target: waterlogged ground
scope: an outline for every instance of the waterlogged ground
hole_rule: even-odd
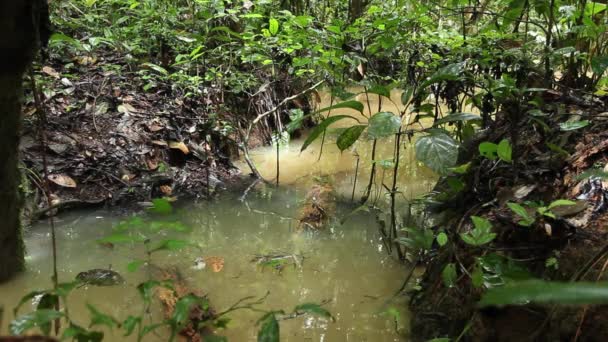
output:
[[[336,318],[335,322],[313,317],[301,317],[281,322],[281,337],[283,341],[403,341],[408,319],[403,298],[391,299],[403,280],[406,269],[386,254],[382,247],[373,216],[365,213],[353,216],[345,224],[333,223],[327,231],[314,236],[294,233],[295,218],[304,190],[281,190],[258,187],[249,192],[245,203],[238,200],[241,194],[227,194],[213,203],[192,204],[178,209],[177,215],[192,231],[168,235],[173,238],[186,239],[199,245],[202,249],[190,248],[180,252],[162,252],[152,257],[157,265],[177,265],[191,285],[206,292],[216,310],[222,311],[245,296],[261,297],[269,293],[258,309],[291,311],[296,304],[329,301],[325,306]],[[134,287],[147,278],[144,272],[129,273],[126,269],[129,262],[142,256],[142,249],[137,245],[116,246],[112,251],[99,245],[94,241],[109,233],[113,225],[121,219],[106,211],[71,213],[58,219],[59,281],[72,281],[78,272],[90,269],[111,267],[126,277],[126,285],[111,287],[85,287],[75,290],[69,298],[70,314],[74,320],[87,327],[89,317],[85,304],[89,303],[118,319],[124,319],[130,314],[139,314],[143,306]],[[32,228],[26,235],[28,271],[13,281],[0,286],[0,305],[6,308],[0,334],[6,334],[8,321],[12,319],[12,309],[23,295],[33,290],[50,287],[51,251],[48,225],[41,224]],[[232,320],[227,329],[219,332],[233,341],[252,341],[256,339],[258,312],[240,311],[229,315]],[[287,267],[280,272],[269,268],[262,268],[251,261],[255,254],[275,253],[300,254],[304,257],[301,267]],[[216,273],[208,267],[201,271],[192,269],[195,258],[217,256],[225,259],[224,269]],[[108,341],[128,340],[116,332],[107,331]],[[349,208],[339,208],[338,217],[349,212]],[[153,319],[160,319],[159,308],[154,308]],[[26,303],[21,312],[32,310],[32,304]],[[150,334],[146,340],[163,340]],[[394,317],[397,309],[401,317]]]

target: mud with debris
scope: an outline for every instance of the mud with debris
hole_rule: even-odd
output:
[[[106,204],[131,204],[162,196],[169,197],[181,196],[208,197],[236,174],[236,169],[231,166],[230,160],[235,154],[234,140],[222,122],[222,118],[211,114],[220,101],[213,91],[193,96],[168,83],[155,82],[153,90],[145,90],[149,84],[143,72],[130,72],[131,66],[125,61],[110,53],[93,61],[52,59],[40,67],[36,77],[39,89],[44,89],[41,106],[36,106],[30,81],[26,79],[29,88],[24,109],[25,128],[22,134],[21,150],[24,174],[27,178],[26,194],[29,199],[27,216],[36,219],[60,209]],[[45,154],[51,188],[50,209],[44,196],[44,155]],[[46,113],[48,123],[42,128],[39,120],[40,108]],[[42,137],[42,129],[47,137]]]

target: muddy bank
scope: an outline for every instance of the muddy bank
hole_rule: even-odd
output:
[[[608,120],[604,105],[597,105],[597,101],[569,101],[570,96],[562,95],[542,107],[543,119],[512,123],[504,112],[499,113],[495,122],[461,151],[460,164],[471,163],[464,176],[453,175],[440,181],[435,190],[444,196],[443,202],[428,209],[438,218],[430,229],[445,231],[452,243],[449,248],[435,247],[420,283],[422,291],[413,292],[410,307],[412,311],[412,338],[422,341],[433,338],[466,336],[467,341],[520,341],[527,340],[550,341],[562,340],[599,341],[608,338],[608,306],[575,307],[569,308],[533,305],[478,310],[476,304],[486,288],[532,278],[560,281],[596,281],[607,280],[606,242],[608,238],[606,223],[608,219],[608,185],[602,175],[608,168],[608,136],[605,131]],[[473,247],[464,243],[460,236],[474,229],[470,216],[478,216],[489,220],[496,237],[489,246]],[[513,147],[514,163],[506,163],[480,156],[478,145],[485,141],[496,143],[506,138],[511,140],[514,129],[517,139]],[[458,178],[464,182],[464,191],[449,193],[448,178]],[[455,282],[448,287],[445,268],[449,263],[455,266]],[[524,207],[531,218],[528,223],[510,207],[514,204]],[[589,120],[589,125],[583,129],[566,129],[569,122]],[[567,200],[573,202],[548,209],[557,200]]]
[[[219,110],[223,100],[217,89],[207,88],[199,94],[193,94],[169,82],[150,77],[151,69],[133,71],[133,64],[112,51],[92,58],[59,56],[54,55],[35,69],[38,89],[42,89],[41,95],[42,103],[37,106],[30,78],[26,79],[27,91],[23,114],[25,124],[20,148],[24,178],[24,191],[28,201],[26,214],[32,221],[61,210],[106,204],[114,206],[132,205],[162,196],[171,197],[208,198],[238,175],[239,171],[230,162],[238,153],[236,146],[238,138],[232,123],[234,118],[225,110]],[[44,189],[44,165],[46,161],[48,172],[51,208],[48,207]],[[264,131],[253,131],[252,144],[262,144]],[[42,126],[39,113],[46,112],[47,123]]]

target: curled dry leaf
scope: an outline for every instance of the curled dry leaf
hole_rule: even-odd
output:
[[[47,66],[45,66],[42,68],[42,72],[57,79],[61,78],[60,77],[60,74],[55,70],[51,67]]]
[[[64,174],[56,174],[54,175],[49,175],[48,178],[50,181],[60,186],[70,188],[76,188],[77,186],[76,182],[70,177]]]
[[[186,145],[185,143],[181,142],[174,141],[170,141],[169,143],[169,147],[173,149],[177,149],[181,151],[186,155],[190,153],[189,149]]]
[[[153,144],[159,146],[168,146],[168,144],[164,141],[158,140],[154,140],[150,142]]]
[[[224,258],[220,257],[210,256],[204,258],[205,263],[210,266],[214,273],[215,272],[219,272],[223,269],[224,265]]]
[[[160,190],[164,195],[169,196],[173,195],[172,194],[172,190],[171,186],[167,185],[162,185],[160,186]]]

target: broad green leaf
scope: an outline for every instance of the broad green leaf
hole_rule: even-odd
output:
[[[486,218],[475,216],[471,216],[471,219],[474,225],[475,229],[489,230],[492,226],[490,222]]]
[[[401,96],[401,101],[404,106],[407,106],[410,102],[412,98],[414,90],[414,88],[412,87],[410,87],[403,91],[403,92]]]
[[[356,125],[348,128],[338,137],[337,141],[337,145],[340,151],[344,151],[354,144],[359,138],[362,133],[368,126],[362,125]]]
[[[144,260],[134,260],[127,265],[127,268],[128,272],[134,272],[138,270],[145,262]]]
[[[506,162],[511,162],[512,160],[512,149],[511,145],[507,139],[504,139],[498,144],[497,149],[497,154],[500,159]]]
[[[593,72],[597,75],[601,75],[605,72],[608,67],[608,55],[603,55],[605,56],[594,56],[591,60],[591,65]]]
[[[446,287],[453,287],[457,279],[457,275],[456,266],[454,263],[448,263],[444,268],[442,272],[442,280]]]
[[[157,198],[152,200],[153,206],[154,207],[147,209],[151,212],[161,215],[168,215],[172,213],[173,209],[171,204],[167,199],[161,198]]]
[[[452,80],[458,80],[464,70],[466,62],[465,61],[457,63],[451,64],[444,67],[433,74],[433,75],[420,85],[420,88],[423,89],[435,83],[443,81]]]
[[[279,23],[276,19],[272,18],[269,21],[269,31],[273,36],[277,34],[279,30]]]
[[[570,131],[575,130],[586,127],[590,124],[590,120],[582,120],[580,121],[570,121],[562,123],[559,124],[561,132],[562,131]]]
[[[304,303],[306,304],[301,304],[295,307],[294,311],[297,312],[302,312],[319,316],[329,319],[334,320],[334,318],[329,311],[317,304],[313,303]]]
[[[280,342],[280,330],[278,321],[276,319],[274,312],[273,312],[264,316],[261,321],[261,327],[258,333],[258,337],[257,342]]]
[[[466,174],[468,171],[471,165],[471,163],[469,162],[465,164],[464,164],[454,167],[448,169],[448,170],[457,174]]]
[[[471,276],[471,280],[474,287],[479,288],[483,286],[484,279],[483,278],[483,271],[481,267],[477,266],[476,266],[473,271]]]
[[[301,153],[303,151],[315,140],[332,124],[338,121],[345,119],[350,119],[357,120],[351,116],[347,115],[337,115],[335,116],[331,116],[326,119],[317,125],[311,132],[305,141],[301,149]]]
[[[69,340],[81,342],[101,342],[104,336],[103,332],[93,331],[89,331],[75,324],[71,323],[69,327],[63,331],[61,341]]]
[[[368,136],[372,139],[377,139],[391,136],[398,133],[399,129],[401,126],[401,121],[400,117],[390,112],[380,112],[373,115],[369,120]]]
[[[481,156],[491,160],[496,160],[497,156],[498,145],[490,142],[482,142],[479,146],[478,148]]]
[[[10,333],[14,335],[22,335],[27,332],[34,328],[44,326],[51,323],[51,322],[64,316],[63,313],[54,310],[46,309],[42,309],[21,316],[10,322],[9,327]]]
[[[416,158],[434,171],[442,175],[447,173],[449,168],[453,167],[457,164],[459,145],[455,140],[446,134],[442,133],[436,133],[419,138],[415,144]]]
[[[602,12],[606,10],[607,6],[606,4],[595,1],[595,2],[591,1],[587,1],[585,7],[585,16],[590,17],[588,16],[593,16]]]
[[[346,101],[327,107],[321,109],[315,112],[315,114],[325,112],[330,110],[339,109],[351,109],[356,110],[361,113],[362,113],[364,109],[364,105],[360,102],[355,100],[349,100],[351,101]]]
[[[115,233],[111,235],[95,241],[102,244],[106,243],[117,244],[124,243],[128,243],[139,242],[143,240],[139,237],[135,237],[130,235],[118,233]]]
[[[559,206],[567,206],[576,205],[577,203],[573,201],[569,200],[562,199],[558,199],[550,203],[550,204],[548,207],[548,209],[552,209]]]
[[[545,304],[578,305],[608,304],[608,283],[604,282],[597,283],[577,282],[566,283],[554,282],[548,282],[536,280],[530,280],[491,289],[486,292],[478,304],[481,307],[491,306],[520,305],[531,303]]]
[[[131,335],[136,327],[142,323],[142,319],[141,317],[137,317],[130,315],[125,320],[122,324],[122,326],[125,330],[125,333],[126,334],[122,335],[126,337]]]
[[[71,292],[73,290],[78,287],[82,283],[79,281],[72,281],[74,282],[63,283],[59,283],[56,288],[55,292],[58,296],[62,298],[66,298]]]
[[[206,310],[208,304],[206,299],[192,294],[190,294],[179,299],[175,306],[171,320],[171,324],[178,332],[186,324],[188,323],[189,317],[191,310],[195,307],[201,307],[201,309]]]
[[[53,33],[49,39],[49,42],[65,42],[73,45],[80,48],[81,42],[73,38],[63,34],[59,33]]]
[[[151,63],[144,63],[143,66],[147,67],[163,75],[168,76],[169,74],[169,72],[164,68],[158,65]]]
[[[101,312],[94,306],[90,304],[86,304],[87,309],[88,309],[90,314],[91,320],[89,327],[100,325],[106,326],[110,328],[113,328],[117,326],[120,326],[120,322],[114,318],[108,315]]]
[[[448,241],[448,236],[443,232],[442,232],[438,234],[436,239],[438,243],[441,247],[446,245]]]
[[[437,120],[434,124],[437,125],[452,122],[474,121],[478,121],[482,119],[479,115],[470,113],[451,113],[446,116],[442,118]]]
[[[390,99],[390,89],[384,86],[379,85],[375,85],[366,90],[369,93],[378,95],[383,96]]]
[[[16,316],[18,315],[18,312],[22,305],[28,302],[30,302],[36,297],[41,296],[50,292],[46,291],[32,291],[22,297],[17,305],[13,310],[13,315]]]
[[[523,226],[529,226],[533,224],[535,220],[535,218],[529,214],[527,210],[522,206],[519,204],[510,202],[506,204],[513,212],[523,219],[517,223]]]
[[[41,297],[39,302],[36,308],[37,311],[42,310],[52,310],[57,308],[59,303],[59,298],[56,294],[46,293]],[[49,335],[51,331],[51,323],[44,323],[39,325],[40,330],[42,331],[45,336]]]
[[[150,252],[154,252],[158,251],[167,250],[173,251],[180,250],[188,246],[194,246],[194,244],[190,242],[185,240],[170,239],[167,239],[160,241],[156,247],[151,249]]]
[[[154,280],[150,280],[150,281],[145,282],[138,285],[137,288],[144,302],[145,303],[149,303],[152,299],[154,287],[155,288],[159,286],[162,286],[160,282]]]

